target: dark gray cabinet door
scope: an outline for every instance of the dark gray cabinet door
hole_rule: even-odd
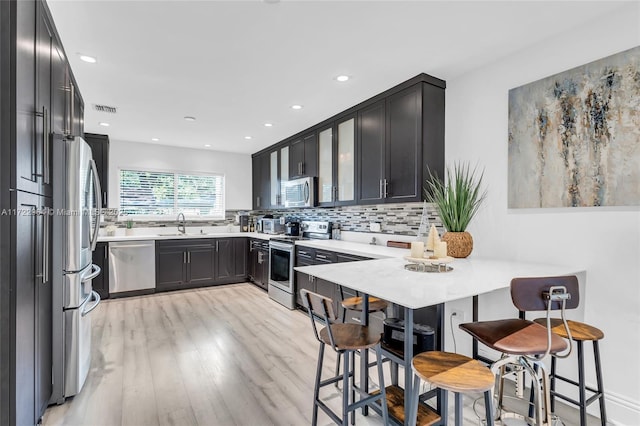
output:
[[[156,242],[156,290],[167,290],[176,289],[185,284],[187,280],[186,248],[182,245],[177,245],[165,242]]]
[[[295,274],[295,281],[296,285],[295,287],[296,299],[296,303],[300,306],[304,306],[302,298],[300,292],[303,289],[313,292],[315,292],[315,287],[309,276],[309,275],[296,271]],[[311,264],[301,263],[296,266],[308,266]]]
[[[235,282],[241,282],[246,280],[248,272],[247,261],[247,250],[248,242],[247,238],[233,238],[233,253],[232,257],[233,265],[233,277]]]
[[[213,244],[209,243],[205,243],[186,247],[187,269],[187,284],[192,285],[198,285],[209,284],[216,280],[215,266],[215,259],[216,255]]]
[[[252,165],[253,207],[254,210],[263,209],[268,209],[270,205],[270,160],[269,153],[265,153],[252,158]]]
[[[359,139],[358,137],[359,152],[357,168],[359,175],[357,197],[360,203],[366,203],[381,202],[383,199],[383,184],[385,165],[385,113],[385,101],[382,100],[359,112],[358,117]]]
[[[422,165],[422,83],[387,98],[387,119],[386,168],[385,175],[387,179],[387,202],[397,202],[420,201],[422,194],[422,175],[421,171]]]
[[[36,25],[36,84],[35,137],[35,171],[40,186],[39,193],[48,196],[52,196],[51,163],[51,95],[52,55],[54,39],[44,8],[39,2]]]
[[[233,243],[232,239],[224,239],[220,238],[215,240],[215,281],[220,283],[227,281],[232,278],[234,273],[233,268],[234,263],[233,260]]]
[[[109,153],[109,139],[108,135],[85,133],[84,138],[91,148],[94,161],[96,162],[100,184],[102,191],[102,208],[108,208],[108,175]]]
[[[61,44],[55,39],[52,47],[51,68],[51,132],[61,135],[65,135],[68,131],[66,119],[68,99],[69,81],[68,71]]]
[[[318,170],[318,150],[316,133],[314,132],[304,136],[301,138],[291,142],[289,150],[289,178],[292,179],[307,176],[317,176]]]
[[[12,180],[11,186],[20,190],[36,193],[40,193],[37,165],[38,156],[35,129],[37,107],[36,106],[36,90],[34,82],[36,81],[36,59],[35,55],[36,37],[36,11],[37,3],[30,1],[16,2],[16,53],[15,57],[16,65],[15,81],[16,99],[16,132],[15,136],[16,174],[11,176]]]
[[[101,299],[107,299],[109,296],[109,285],[108,250],[108,243],[102,242],[98,242],[92,256],[92,262],[101,268],[101,273],[92,280],[92,288],[100,295]]]
[[[303,169],[305,154],[305,144],[304,139],[300,138],[291,142],[289,149],[289,177],[293,179],[303,176]]]
[[[215,240],[215,282],[219,284],[241,282],[247,278],[247,238],[221,238]],[[257,271],[257,264],[258,256],[257,252],[255,257],[256,263],[253,270],[255,274],[259,274],[263,271]]]
[[[15,424],[35,424],[44,412],[52,392],[52,334],[51,323],[52,313],[51,262],[51,216],[45,212],[52,206],[50,198],[17,191],[12,193],[12,211],[16,212],[11,240],[15,242],[14,262],[15,266],[15,339],[9,346],[14,348],[15,364],[15,376],[11,382],[15,392],[15,410],[9,416],[15,420]]]

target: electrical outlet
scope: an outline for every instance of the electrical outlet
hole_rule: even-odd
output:
[[[371,222],[370,225],[370,231],[373,232],[380,232],[381,230],[381,224],[376,222]]]
[[[466,319],[465,311],[461,309],[452,309],[451,311],[451,315],[454,316],[454,320],[455,319],[462,322],[463,321],[467,320]]]

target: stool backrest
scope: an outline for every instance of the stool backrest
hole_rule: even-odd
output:
[[[324,322],[327,325],[329,337],[332,345],[335,350],[335,345],[332,332],[329,325],[335,322],[336,318],[333,308],[333,303],[332,299],[326,297],[316,293],[304,289],[300,289],[300,294],[302,298],[304,307],[306,308],[311,319],[312,326],[317,340],[321,341],[317,330],[316,321]]]
[[[515,306],[521,311],[547,311],[549,302],[549,290],[553,287],[563,287],[569,295],[565,303],[564,309],[574,309],[578,307],[579,303],[579,294],[578,281],[576,276],[570,276],[540,277],[516,278],[512,279],[510,286],[512,300]],[[558,301],[551,303],[550,310],[558,310],[562,309],[562,303]]]
[[[552,337],[551,322],[551,311],[560,310],[563,325],[569,341],[568,350],[563,354],[557,353],[553,355],[559,358],[567,358],[572,351],[572,346],[571,332],[565,317],[565,309],[576,309],[579,304],[579,290],[577,276],[556,276],[554,277],[543,277],[513,278],[510,285],[512,301],[520,311],[546,311],[547,347],[544,354],[531,357],[525,356],[531,359],[541,359],[547,356],[551,351]]]

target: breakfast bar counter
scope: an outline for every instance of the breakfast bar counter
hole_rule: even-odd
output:
[[[364,296],[363,323],[367,325],[368,297],[372,296],[386,300],[403,308],[405,321],[404,346],[403,358],[393,353],[384,353],[394,361],[404,366],[404,418],[395,419],[408,425],[406,415],[409,405],[412,383],[411,361],[413,357],[413,310],[433,306],[438,307],[438,320],[435,350],[444,350],[443,330],[444,326],[444,303],[467,298],[474,298],[473,318],[477,320],[477,296],[498,290],[509,288],[511,279],[515,277],[577,275],[580,281],[584,281],[584,271],[579,268],[568,266],[493,259],[470,258],[464,259],[457,259],[449,265],[454,269],[448,272],[414,272],[404,268],[410,262],[401,257],[355,262],[296,267],[296,271],[361,292]],[[366,368],[361,368],[361,384],[364,389],[368,388]],[[368,356],[365,352],[361,358],[361,365],[366,366]],[[437,407],[440,411],[440,397]]]

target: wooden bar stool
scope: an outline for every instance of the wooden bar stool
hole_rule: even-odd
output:
[[[463,425],[462,404],[462,394],[472,392],[482,392],[484,396],[487,426],[493,426],[492,392],[495,382],[495,376],[488,368],[478,361],[460,354],[434,351],[420,353],[412,359],[412,367],[414,375],[413,393],[411,397],[410,425],[415,426],[419,402],[420,384],[421,379],[443,390],[454,392],[455,396],[455,426]],[[447,413],[446,393],[444,393],[442,418],[446,425]]]
[[[378,401],[380,405],[383,421],[386,426],[389,422],[382,365],[382,357],[380,345],[381,334],[369,329],[369,327],[357,324],[336,323],[336,319],[332,305],[332,300],[321,295],[302,289],[300,293],[303,299],[303,303],[309,314],[314,332],[316,338],[320,343],[314,390],[314,400],[312,425],[317,425],[318,409],[319,407],[337,424],[347,425],[349,413],[351,413],[351,424],[355,424],[355,410]],[[377,355],[378,378],[381,392],[371,395],[356,387],[354,381],[355,370],[348,368],[356,350],[367,350],[374,347]],[[338,417],[319,397],[319,388],[335,383],[342,380],[342,418]],[[344,355],[343,362],[343,373],[322,381],[322,371],[325,347],[327,344],[338,354]],[[327,325],[318,331],[316,321],[322,322]],[[355,391],[359,391],[361,398],[355,401]],[[351,393],[351,401],[348,400]],[[355,365],[352,360],[351,365]]]
[[[541,360],[550,354],[559,357],[566,357],[571,353],[572,345],[553,332],[537,323],[521,318],[485,321],[462,324],[458,327],[470,334],[479,342],[503,354],[500,360],[492,364],[491,369],[495,374],[499,372],[498,395],[498,408],[502,409],[504,374],[506,365],[519,365],[533,377],[532,391],[535,408],[535,418],[529,420],[539,426],[548,425],[552,422],[550,402],[549,375],[547,368]],[[568,326],[565,317],[565,309],[574,309],[579,305],[578,281],[576,276],[563,276],[559,277],[545,277],[513,278],[510,284],[512,302],[521,312],[532,311],[547,311],[546,321],[550,319],[551,311],[561,310],[562,326],[568,331]]]
[[[551,331],[566,339],[570,339],[574,341],[577,347],[578,367],[578,382],[568,378],[561,376],[556,373],[556,356],[552,357],[550,377],[551,409],[553,411],[555,407],[555,397],[560,398],[579,407],[580,413],[580,426],[586,426],[587,422],[587,414],[586,410],[587,406],[596,400],[599,400],[601,425],[605,426],[607,422],[605,405],[604,390],[602,378],[599,347],[598,342],[604,337],[604,333],[597,328],[587,324],[571,320],[567,320],[569,334],[560,319],[551,319],[550,323]],[[584,350],[583,345],[585,341],[591,341],[593,345],[596,377],[597,389],[586,386],[585,382],[584,363]],[[558,379],[578,387],[579,393],[579,402],[555,391],[555,380]],[[546,318],[540,318],[533,321],[546,327]],[[594,394],[588,399],[586,397],[586,389]]]
[[[356,312],[363,312],[363,297],[356,291],[356,296],[345,298],[342,286],[339,286],[340,292],[342,313],[341,317],[342,323],[346,323],[346,313],[348,309]],[[382,312],[386,319],[386,313],[388,306],[388,302],[378,298],[369,296],[369,306],[368,313]],[[340,373],[341,355],[338,354],[335,371],[337,376]]]

